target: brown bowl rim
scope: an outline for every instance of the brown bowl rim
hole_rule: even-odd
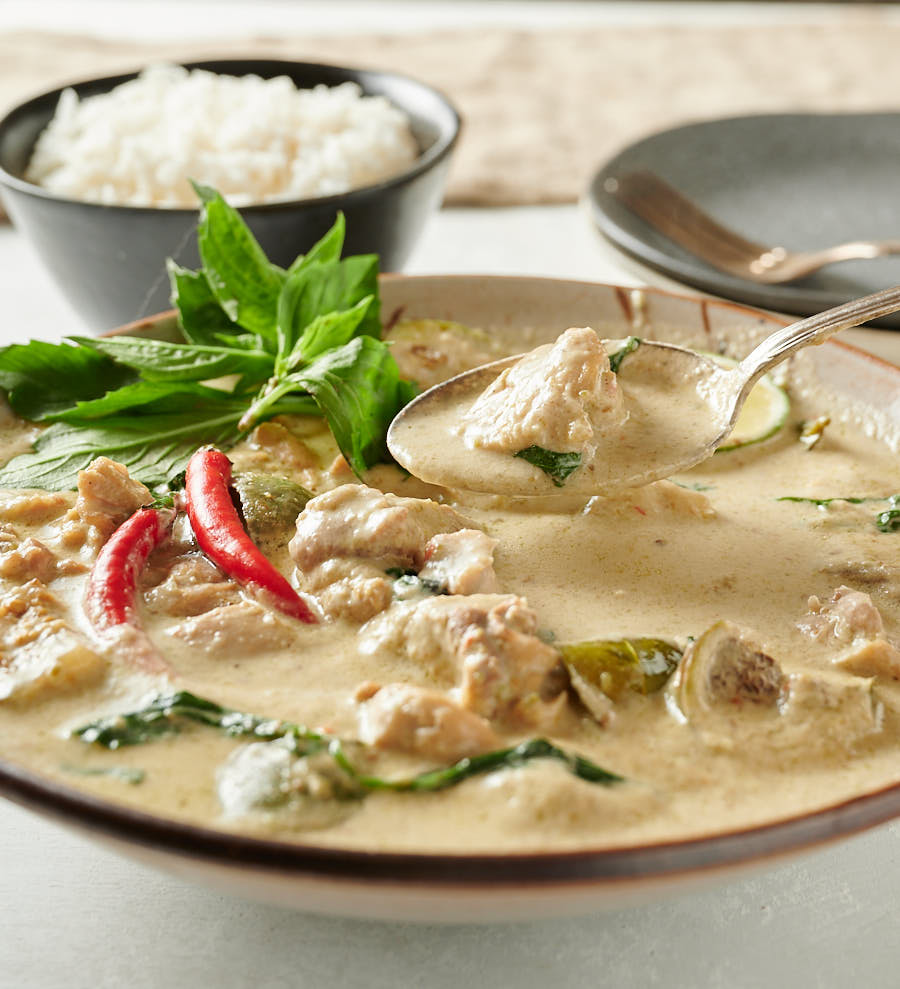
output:
[[[368,851],[282,841],[199,826],[108,802],[0,759],[0,796],[58,820],[119,841],[230,868],[260,871],[274,876],[326,880],[347,885],[363,883],[414,889],[430,886],[448,890],[493,892],[523,888],[541,890],[614,888],[697,875],[761,863],[842,839],[889,821],[900,815],[900,781],[834,803],[757,825],[683,839],[549,852],[487,853],[429,853]],[[527,276],[449,275],[390,275],[381,277],[406,281],[486,279],[511,283],[523,281],[611,289],[621,298],[635,286]],[[711,305],[782,325],[791,321],[780,314],[725,300],[645,287],[639,291],[697,304],[702,310]],[[112,333],[132,332],[175,317],[174,309],[121,326]],[[847,343],[829,340],[826,346],[838,346],[900,374],[900,368]]]

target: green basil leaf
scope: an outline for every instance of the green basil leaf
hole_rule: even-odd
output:
[[[514,453],[516,458],[521,458],[539,469],[549,476],[555,486],[562,487],[568,477],[581,466],[582,458],[580,453],[574,452],[559,452],[547,450],[539,446],[534,445]]]
[[[468,778],[506,768],[517,768],[537,759],[557,760],[572,774],[591,783],[608,786],[626,781],[623,777],[577,754],[560,749],[544,738],[532,738],[514,746],[461,759],[454,764],[433,769],[405,779],[387,779],[360,772],[350,758],[342,739],[309,729],[301,725],[230,709],[186,691],[150,697],[143,708],[104,717],[74,729],[70,735],[88,744],[99,745],[111,750],[149,743],[176,734],[189,724],[220,730],[232,738],[248,737],[258,741],[274,741],[288,745],[297,756],[326,752],[354,784],[363,791],[434,792],[456,785]]]
[[[386,344],[369,336],[358,336],[339,349],[327,352],[302,371],[290,376],[288,381],[311,392],[326,419],[342,453],[355,473],[359,476],[367,468],[388,458],[386,433],[391,421],[406,401],[410,391],[410,383],[400,378],[399,370]]]
[[[889,497],[889,508],[877,514],[875,521],[877,529],[884,533],[900,532],[900,493]]]
[[[136,374],[128,368],[118,365],[108,357],[94,350],[66,344],[54,344],[31,340],[29,344],[14,344],[0,349],[0,386],[6,391],[9,404],[17,414],[30,421],[40,421],[73,405],[80,399],[96,398],[133,380]]]
[[[236,373],[241,374],[245,380],[257,383],[271,376],[274,364],[272,356],[266,352],[222,347],[172,343],[140,337],[118,336],[104,339],[72,337],[73,341],[83,346],[95,349],[122,364],[139,371],[145,381],[157,382],[204,381]]]
[[[342,252],[345,236],[345,218],[343,212],[338,211],[335,222],[331,228],[305,255],[298,256],[288,269],[288,275],[292,274],[313,263],[318,262],[326,264],[338,261]]]
[[[285,271],[270,262],[238,212],[233,208],[213,189],[195,183],[195,189],[202,202],[201,215],[198,227],[198,244],[206,278],[212,293],[229,319],[273,344],[276,340],[276,322],[278,298],[285,279]]]
[[[367,296],[350,309],[329,313],[316,317],[306,328],[288,358],[287,365],[290,370],[302,363],[310,362],[326,351],[340,347],[350,341],[357,333],[359,327],[365,319],[373,301],[373,296]]]
[[[368,335],[379,338],[381,331],[377,285],[378,262],[377,256],[365,255],[327,264],[313,262],[301,268],[287,278],[278,303],[278,355],[284,366],[308,326],[319,317],[338,312],[350,310],[366,299],[370,300],[354,329],[355,335]]]
[[[93,421],[127,412],[134,416],[193,412],[202,413],[227,408],[238,409],[245,405],[246,399],[234,397],[232,393],[188,382],[175,385],[165,382],[151,382],[139,381],[108,393],[101,398],[77,403],[74,407],[48,417],[52,421],[67,422],[73,424],[85,422],[94,425]]]
[[[240,327],[228,318],[211,289],[204,272],[187,269],[179,266],[172,259],[168,259],[167,266],[171,288],[171,301],[178,313],[178,322],[186,339],[192,344],[207,345],[216,343],[218,335],[235,336],[241,332]]]
[[[169,477],[184,469],[189,458],[201,444],[212,444],[227,448],[238,438],[237,423],[243,406],[235,408],[223,403],[221,407],[141,416],[112,416],[92,426],[57,422],[39,435],[32,452],[16,456],[0,470],[0,488],[41,488],[47,490],[67,490],[76,487],[78,473],[100,455],[108,456],[127,466],[131,476],[150,486],[164,484]]]
[[[264,342],[258,335],[244,332],[231,336],[226,333],[215,333],[210,345],[218,345],[233,349],[238,349],[256,351],[265,351],[266,349]]]
[[[613,372],[618,373],[623,360],[640,346],[641,341],[638,337],[630,336],[625,341],[623,345],[620,349],[609,355],[610,368]]]

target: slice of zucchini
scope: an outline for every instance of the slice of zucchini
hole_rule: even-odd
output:
[[[787,690],[787,680],[778,663],[734,623],[722,620],[707,629],[686,651],[677,673],[670,686],[671,695],[686,720],[702,724],[705,716],[717,711],[730,713],[743,708],[777,709]]]
[[[780,431],[787,421],[790,411],[790,400],[785,390],[777,385],[768,375],[764,375],[753,388],[747,398],[733,430],[727,439],[717,448],[716,454],[736,449],[768,439]],[[738,362],[722,355],[708,353],[704,354],[722,367],[731,368],[737,366]]]

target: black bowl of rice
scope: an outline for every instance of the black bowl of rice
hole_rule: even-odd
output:
[[[0,191],[12,222],[32,243],[74,308],[93,331],[100,332],[170,307],[165,258],[194,269],[199,263],[194,235],[199,207],[189,179],[217,188],[241,213],[271,261],[286,267],[328,230],[340,210],[346,215],[346,253],[378,253],[383,271],[401,270],[431,213],[440,206],[451,155],[459,133],[460,115],[442,94],[419,81],[394,73],[276,60],[230,59],[151,67],[141,72],[87,81],[43,94],[17,107],[0,122]]]

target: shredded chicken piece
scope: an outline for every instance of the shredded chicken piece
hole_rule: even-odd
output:
[[[191,618],[168,630],[169,634],[192,646],[208,653],[225,657],[246,656],[265,651],[285,648],[294,641],[294,633],[290,626],[278,616],[255,602],[243,601],[236,604],[227,604]]]
[[[68,626],[61,616],[63,604],[36,578],[22,585],[5,591],[0,597],[0,700],[8,699],[25,702],[40,701],[55,695],[82,688],[97,681],[106,671],[106,661],[91,648],[83,636]]]
[[[199,553],[193,553],[175,559],[165,579],[145,592],[144,599],[149,610],[177,617],[186,617],[200,615],[222,605],[240,602],[239,585],[225,577],[215,565]]]
[[[38,524],[55,518],[71,507],[72,499],[68,492],[51,492],[36,490],[25,492],[0,492],[0,521],[13,523]]]
[[[596,333],[591,328],[570,328],[552,344],[537,348],[501,374],[476,400],[464,417],[465,426],[463,437],[469,446],[513,454],[533,446],[557,452],[579,452],[588,461],[595,456],[598,440],[603,434],[620,428],[627,418],[616,375],[610,368],[609,359]]]
[[[131,479],[125,466],[107,457],[98,457],[86,469],[79,472],[77,484],[78,494],[74,506],[66,516],[67,521],[61,532],[61,541],[63,545],[73,548],[86,543],[98,549],[119,526],[141,507],[153,502],[153,496],[143,484]]]
[[[498,542],[477,529],[463,529],[452,533],[441,533],[429,540],[424,550],[425,563],[418,575],[421,580],[431,581],[454,595],[463,595],[496,593],[499,589],[493,566],[493,554]]]
[[[345,618],[362,624],[391,605],[393,597],[393,583],[381,567],[368,561],[354,561],[337,558],[325,561],[310,572],[302,574],[302,584],[304,591],[313,594],[322,612],[330,618]]]
[[[441,762],[454,762],[462,758],[472,756],[497,746],[497,737],[485,719],[457,704],[446,695],[436,691],[412,685],[396,683],[383,687],[366,685],[357,693],[360,740],[382,749],[397,750]]]
[[[801,630],[819,642],[851,643],[856,636],[871,639],[883,634],[884,630],[881,616],[869,595],[842,585],[835,590],[830,600],[823,604],[817,596],[811,596],[808,603],[810,615],[799,623]]]
[[[249,438],[249,443],[252,448],[263,450],[269,455],[273,462],[284,468],[294,471],[309,468],[318,468],[317,458],[309,447],[282,424],[275,421],[270,421],[257,426]]]
[[[8,580],[22,581],[34,578],[46,584],[60,576],[83,573],[88,569],[86,565],[76,560],[60,559],[47,545],[32,537],[27,537],[21,541],[15,530],[8,526],[0,524],[0,577]]]
[[[881,615],[869,595],[842,585],[836,589],[829,601],[822,603],[818,597],[811,596],[808,603],[809,614],[798,622],[799,629],[816,641],[843,647],[833,661],[835,665],[849,672],[862,676],[880,676],[900,680],[900,652],[886,636]]]
[[[836,671],[805,671],[791,674],[788,680],[787,698],[782,713],[786,726],[783,732],[782,744],[787,746],[793,743],[801,748],[807,760],[817,752],[837,751],[844,755],[858,742],[881,731],[883,726],[883,708],[872,692],[873,679],[849,675]]]
[[[345,617],[362,623],[389,606],[393,596],[393,582],[388,572],[393,569],[418,569],[425,564],[426,556],[440,550],[428,541],[440,534],[464,529],[472,524],[451,508],[423,499],[404,498],[359,485],[342,485],[311,500],[297,518],[297,532],[288,548],[296,564],[302,589],[315,595],[324,614],[332,618]],[[458,559],[456,567],[465,569],[462,559]]]
[[[361,651],[372,653],[389,650],[405,654],[438,682],[457,683],[456,694],[461,705],[490,720],[549,731],[557,724],[566,700],[558,652],[536,637],[537,618],[524,599],[511,595],[480,595],[442,596],[400,604],[372,620],[361,632]]]
[[[381,560],[385,566],[421,566],[424,561],[425,543],[438,533],[454,531],[473,526],[470,522],[450,507],[422,499],[403,498],[361,485],[347,484],[320,495],[310,501],[297,519],[297,532],[290,544],[290,554],[299,568],[306,571],[329,559],[337,557]]]
[[[281,422],[274,420],[258,425],[246,440],[228,452],[236,472],[250,471],[290,478],[308,489],[315,490],[320,486],[322,473],[318,458],[308,445]]]
[[[634,515],[635,511],[646,516],[659,516],[670,515],[708,519],[716,517],[716,510],[705,493],[686,488],[667,480],[660,480],[614,496],[595,496],[590,499],[585,509],[586,514],[598,515],[610,509]]]

